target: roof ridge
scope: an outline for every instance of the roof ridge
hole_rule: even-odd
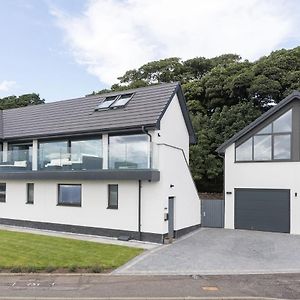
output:
[[[174,87],[175,87],[181,83],[178,82],[174,82],[170,83],[160,83],[138,88],[119,91],[113,91],[101,94],[99,94],[84,96],[76,98],[65,99],[48,102],[35,105],[30,105],[21,107],[5,109],[1,111],[6,111],[17,110],[28,109],[29,107],[33,107],[41,105],[51,105],[60,103],[64,103],[73,101],[88,100],[96,99],[100,99],[107,96],[108,95],[120,95],[138,91],[151,89],[156,87],[166,86],[170,85],[170,86],[174,85]]]

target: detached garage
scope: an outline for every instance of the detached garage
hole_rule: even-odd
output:
[[[225,170],[224,175],[224,193],[225,197],[224,220],[224,228],[266,231],[285,233],[300,234],[300,92],[295,91],[220,146],[216,151],[224,157]]]
[[[246,229],[264,231],[279,232],[290,233],[290,190],[270,189],[235,189],[235,229]]]

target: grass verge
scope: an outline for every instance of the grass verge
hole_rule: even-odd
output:
[[[141,253],[144,250],[130,247],[75,240],[64,238],[25,233],[2,230],[0,230],[0,271],[18,272],[53,272],[57,271],[68,272],[85,272],[98,273],[117,268]]]

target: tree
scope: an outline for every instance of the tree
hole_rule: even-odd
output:
[[[222,186],[222,161],[215,152],[216,148],[227,139],[247,125],[258,116],[280,101],[294,90],[300,90],[300,46],[293,49],[275,51],[253,62],[243,60],[238,54],[225,54],[213,58],[197,57],[184,61],[177,57],[173,57],[147,63],[137,69],[130,70],[120,77],[118,82],[111,87],[111,91],[117,91],[160,83],[180,81],[182,85],[185,96],[198,139],[197,144],[191,147],[191,169],[199,190],[220,190]]]
[[[16,96],[10,96],[0,99],[0,108],[1,110],[15,108],[27,106],[32,105],[42,104],[46,101],[44,99],[40,99],[40,96],[37,94],[33,93],[31,94],[25,94],[18,97]]]
[[[210,189],[214,191],[222,191],[223,165],[223,161],[216,152],[216,150],[221,144],[258,117],[261,113],[260,111],[252,102],[244,101],[232,106],[225,106],[222,108],[217,108],[210,118],[207,114],[200,113],[191,116],[197,139],[197,144],[191,146],[190,152],[191,156],[190,164],[192,173],[197,185],[199,191],[209,191]]]

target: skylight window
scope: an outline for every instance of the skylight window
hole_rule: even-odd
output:
[[[122,94],[124,95],[120,95],[116,101],[110,106],[112,107],[123,107],[129,102],[133,95],[134,94]]]
[[[97,107],[95,110],[101,110],[114,109],[123,107],[129,102],[133,95],[133,93],[129,93],[131,94],[126,94],[113,96],[109,96],[104,99]]]
[[[118,97],[119,96],[108,96],[110,97],[106,97],[104,101],[99,104],[97,108],[100,109],[108,109],[115,101]]]

